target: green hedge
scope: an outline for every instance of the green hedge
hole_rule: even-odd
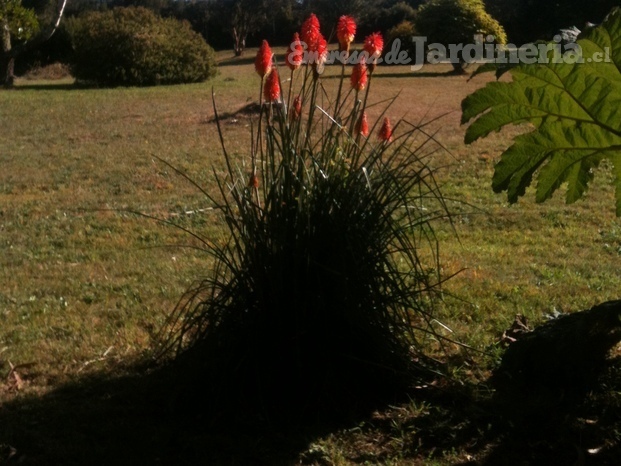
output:
[[[170,18],[165,19],[142,7],[131,8],[118,8],[105,12],[91,12],[81,17],[71,20],[67,26],[74,51],[71,63],[72,72],[77,80],[110,86],[123,85],[146,86],[150,85],[201,82],[217,73],[214,51],[199,34],[193,31],[187,23]]]

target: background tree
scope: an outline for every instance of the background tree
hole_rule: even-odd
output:
[[[33,10],[26,8],[21,4],[21,0],[0,0],[0,26],[2,30],[2,49],[0,59],[0,75],[4,80],[5,87],[12,87],[14,79],[14,58],[13,51],[14,41],[26,41],[35,35],[39,29],[39,23]]]
[[[417,11],[415,7],[409,2],[401,1],[395,2],[391,0],[387,0],[381,6],[377,14],[372,22],[375,31],[379,30],[386,35],[389,35],[389,31],[405,22],[412,23],[412,28],[414,23]],[[392,33],[393,40],[397,36]],[[403,33],[406,30],[402,27],[401,29]],[[385,50],[390,49],[390,47],[385,47]]]
[[[370,16],[376,16],[378,8],[381,2],[378,0],[314,0],[307,3],[307,13],[313,12],[317,15],[321,22],[323,32],[328,36],[336,26],[339,17],[343,15],[348,15],[355,18],[359,26],[363,26],[367,21]]]
[[[268,0],[222,0],[214,4],[215,12],[219,22],[228,17],[228,30],[234,41],[233,45],[235,56],[241,56],[246,46],[246,40],[249,35],[259,31],[267,22],[269,13],[273,10]]]
[[[550,1],[546,0],[484,0],[489,12],[502,23],[511,42],[520,45],[542,39],[550,40],[562,28],[573,26],[583,29],[587,22],[600,23],[612,8],[619,5],[619,0],[592,0],[588,2],[581,0]]]
[[[34,9],[28,8],[22,4],[22,0],[0,0],[0,26],[2,30],[2,49],[0,53],[0,76],[4,82],[4,86],[10,88],[14,83],[14,69],[16,57],[50,39],[58,28],[68,0],[59,0],[58,4],[53,8],[48,4],[44,2],[41,14],[45,25],[42,29]]]
[[[503,28],[498,21],[486,12],[483,0],[429,0],[419,7],[415,25],[417,32],[428,39],[428,43],[440,43],[445,45],[454,44],[465,44],[472,43],[476,34],[493,35],[498,43],[506,43],[506,35]],[[463,73],[465,64],[462,54],[460,52],[456,61],[452,63],[455,73]]]

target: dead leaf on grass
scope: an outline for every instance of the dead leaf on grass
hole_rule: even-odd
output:
[[[13,447],[11,445],[5,444],[0,444],[0,464],[7,462],[17,455],[17,450]]]
[[[35,365],[35,363],[29,363],[14,365],[9,361],[8,362],[10,369],[9,373],[7,376],[7,391],[14,392],[21,391],[25,385],[25,381],[19,373],[18,370],[26,369]]]

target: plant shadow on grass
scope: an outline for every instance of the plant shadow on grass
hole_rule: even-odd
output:
[[[217,64],[220,67],[232,66],[249,65],[255,62],[255,57],[248,53],[247,55],[239,57],[232,56],[219,60]]]
[[[114,88],[116,86],[104,86],[82,81],[66,82],[40,81],[42,82],[21,82],[10,90],[13,91],[65,91],[88,90],[97,90]]]
[[[599,380],[597,387],[587,393],[575,393],[539,390],[528,396],[519,393],[493,392],[486,383],[475,386],[455,386],[447,390],[428,393],[425,399],[428,407],[423,414],[408,419],[401,409],[390,411],[380,422],[374,421],[374,427],[382,432],[392,432],[392,437],[401,432],[413,432],[403,444],[403,450],[415,457],[430,458],[452,452],[457,453],[457,459],[448,464],[491,466],[506,465],[621,465],[621,446],[619,442],[621,423],[621,359],[612,361],[607,371]]]
[[[61,83],[45,82],[43,83],[20,84],[11,90],[15,91],[28,91],[32,90],[39,91],[68,91],[80,89],[89,89],[89,87],[85,86],[78,85],[74,83]]]
[[[385,73],[374,75],[373,79],[392,78],[434,78],[443,77],[445,78],[469,76],[467,75],[457,74],[450,72],[433,72],[429,71],[427,72],[419,71],[417,72]]]
[[[200,407],[204,401],[196,398],[203,388],[197,385],[188,391],[188,384],[195,384],[197,377],[172,367],[156,369],[133,368],[128,375],[112,378],[104,373],[87,376],[42,396],[24,396],[3,404],[0,413],[0,464],[51,465],[173,465],[257,465],[332,464],[323,459],[303,454],[313,441],[332,432],[346,440],[353,427],[364,425],[358,432],[368,445],[378,438],[394,438],[402,435],[396,453],[378,445],[375,452],[362,450],[347,455],[352,464],[389,460],[394,454],[403,459],[439,458],[446,452],[457,452],[459,458],[473,458],[452,464],[472,465],[540,465],[560,464],[608,465],[619,464],[621,449],[618,442],[621,414],[621,402],[617,393],[621,384],[621,365],[617,360],[598,389],[582,399],[545,395],[538,399],[502,398],[482,394],[482,387],[458,386],[412,390],[410,401],[388,406],[379,406],[375,413],[325,424],[301,421],[298,427],[271,425],[264,420],[240,419],[238,411],[229,419],[226,408],[211,414]],[[426,410],[411,415],[403,414],[417,400],[426,402]]]
[[[192,401],[200,407],[200,400],[186,400],[184,376],[170,367],[151,371],[134,369],[132,374],[112,379],[104,373],[89,376],[59,388],[43,396],[24,396],[3,404],[0,414],[0,464],[53,465],[193,465],[262,464],[269,465],[290,464],[300,450],[305,449],[308,432],[285,436],[252,422],[233,424],[227,422],[220,416],[213,417],[197,408],[192,409]]]

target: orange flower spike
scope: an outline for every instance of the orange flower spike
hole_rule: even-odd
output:
[[[317,37],[320,33],[320,24],[318,19],[315,14],[312,14],[304,21],[300,30],[300,38],[302,42],[306,44],[309,49],[316,41]]]
[[[367,116],[366,112],[363,112],[360,116],[356,124],[355,129],[355,133],[361,135],[365,137],[368,137],[369,133],[369,128],[368,123]]]
[[[300,67],[302,63],[304,54],[304,49],[300,41],[299,33],[295,32],[292,41],[287,50],[285,57],[285,61],[287,66],[293,71]]]
[[[339,41],[341,51],[349,52],[350,45],[353,41],[355,36],[356,30],[356,24],[354,19],[350,16],[343,15],[339,19],[337,25],[337,37]]]
[[[384,43],[381,33],[377,32],[369,35],[365,39],[363,46],[364,51],[368,54],[369,65],[369,69],[372,73],[375,68],[377,60],[381,55],[383,49]]]
[[[255,60],[255,69],[258,74],[262,78],[269,74],[272,68],[272,60],[273,54],[271,49],[267,41],[263,40],[261,45],[257,53]]]
[[[360,56],[359,62],[355,64],[351,76],[351,86],[354,90],[359,91],[363,90],[366,86],[368,78],[367,75],[367,67],[364,56]]]
[[[280,100],[281,91],[278,72],[276,68],[274,68],[267,77],[264,86],[264,98],[266,102],[274,102]]]
[[[381,128],[378,135],[379,139],[386,142],[390,142],[392,141],[393,131],[392,127],[388,118],[389,117],[385,117]]]
[[[296,96],[293,102],[291,109],[290,118],[294,121],[299,119],[301,115],[302,111],[302,101],[300,96]]]

